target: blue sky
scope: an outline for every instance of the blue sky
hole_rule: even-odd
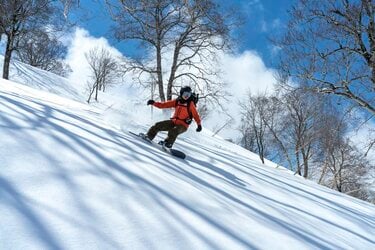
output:
[[[219,0],[220,5],[224,6],[233,5],[238,11],[238,13],[245,17],[245,24],[235,32],[239,34],[239,38],[237,42],[238,54],[248,50],[252,50],[257,52],[263,60],[267,67],[272,67],[274,63],[273,48],[267,38],[269,35],[279,31],[285,26],[287,18],[287,11],[294,1],[290,0],[281,0],[277,1],[271,0],[235,0],[231,1]],[[139,52],[134,42],[119,42],[111,38],[110,28],[112,24],[110,19],[105,11],[105,7],[102,1],[85,0],[81,0],[81,8],[84,9],[86,20],[79,23],[79,26],[89,31],[91,36],[98,37],[104,37],[108,39],[110,43],[125,55],[131,56]]]
[[[288,10],[294,1],[288,0],[281,0],[277,1],[267,0],[238,0],[244,7],[243,11],[246,16],[246,24],[240,29],[244,33],[240,41],[240,52],[247,50],[254,50],[258,52],[268,67],[272,66],[273,62],[272,58],[273,56],[273,47],[267,38],[272,34],[279,32],[285,27],[287,20],[287,8]]]

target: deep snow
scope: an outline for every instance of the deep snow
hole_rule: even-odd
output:
[[[31,79],[39,79],[44,90],[53,89],[57,95],[39,90],[40,86],[33,86],[33,80],[27,83],[34,88],[0,79],[0,226],[0,249],[335,249],[375,249],[375,206],[329,189],[294,175],[289,171],[270,162],[262,165],[257,155],[218,137],[213,137],[208,130],[196,134],[193,128],[179,138],[175,147],[185,152],[188,156],[186,160],[175,158],[133,137],[127,131],[144,132],[149,124],[130,122],[127,117],[146,116],[132,107],[113,115],[108,115],[109,111],[100,106],[94,107],[72,100],[81,98],[77,90],[73,90],[60,78],[47,73],[50,83],[44,83],[37,70],[33,73],[26,70]],[[111,120],[111,116],[124,118]],[[54,83],[61,87],[57,92]],[[23,77],[19,74],[19,81],[23,82]]]

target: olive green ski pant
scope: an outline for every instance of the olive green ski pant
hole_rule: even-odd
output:
[[[156,123],[151,127],[147,133],[147,136],[152,140],[154,139],[158,132],[163,131],[168,131],[168,135],[166,139],[165,140],[166,143],[169,143],[173,145],[178,135],[183,133],[187,131],[186,127],[182,125],[175,125],[172,120],[164,120],[166,121],[161,121]]]

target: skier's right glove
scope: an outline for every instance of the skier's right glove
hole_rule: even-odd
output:
[[[156,102],[154,100],[148,100],[147,105],[152,105]]]
[[[200,125],[198,125],[196,131],[196,132],[200,132],[202,130],[202,126]]]

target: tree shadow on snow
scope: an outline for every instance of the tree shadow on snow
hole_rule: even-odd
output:
[[[251,249],[261,248],[252,242],[250,237],[245,237],[237,230],[220,222],[211,211],[203,211],[190,204],[188,199],[161,185],[150,177],[144,177],[136,173],[135,167],[142,168],[142,164],[153,168],[148,170],[167,174],[204,190],[208,190],[220,198],[223,205],[242,207],[256,220],[281,232],[287,233],[311,246],[322,248],[336,248],[335,239],[329,239],[305,230],[290,221],[283,220],[247,201],[242,200],[218,187],[195,173],[202,173],[221,180],[230,187],[240,190],[264,204],[284,212],[286,216],[293,217],[297,213],[313,217],[321,223],[332,226],[371,244],[375,244],[374,240],[367,238],[324,217],[303,211],[295,205],[288,204],[268,195],[263,195],[251,190],[251,185],[227,170],[217,167],[215,162],[226,165],[252,178],[280,189],[287,188],[287,192],[309,199],[314,199],[326,209],[335,211],[342,210],[348,220],[362,220],[366,215],[359,213],[352,215],[355,211],[312,192],[289,183],[284,177],[275,177],[274,173],[246,164],[246,159],[241,159],[225,152],[219,154],[209,147],[200,146],[206,152],[215,159],[211,162],[205,162],[190,155],[186,161],[174,158],[126,133],[121,133],[106,127],[100,126],[90,119],[44,103],[14,94],[0,92],[0,109],[5,111],[0,113],[0,128],[16,138],[21,130],[31,135],[29,142],[34,148],[35,152],[39,152],[55,171],[54,177],[64,183],[73,201],[71,205],[80,210],[80,219],[75,219],[59,210],[40,203],[35,198],[25,195],[23,190],[19,190],[15,184],[11,184],[6,178],[0,175],[0,186],[6,198],[0,198],[0,205],[13,208],[29,222],[29,232],[35,234],[47,247],[55,249],[64,248],[64,242],[48,228],[43,221],[47,219],[39,216],[35,211],[39,206],[53,216],[59,217],[72,227],[77,227],[106,243],[103,243],[112,248],[122,248],[121,243],[106,233],[104,229],[97,228],[97,210],[88,203],[86,197],[88,190],[82,191],[73,170],[66,167],[59,157],[46,150],[33,135],[33,131],[40,130],[71,154],[86,163],[84,170],[86,174],[94,175],[103,181],[108,180],[120,189],[146,196],[151,199],[172,219],[156,213],[157,209],[147,208],[165,227],[169,226],[171,233],[181,234],[181,240],[185,239],[182,232],[176,232],[176,222],[188,232],[195,235],[210,248],[223,248],[216,241],[174,210],[170,203],[182,208],[241,246]],[[138,217],[120,196],[119,201],[114,206],[126,218]],[[144,234],[145,246],[151,247],[157,245],[157,239],[149,239]],[[373,227],[373,218],[368,218],[367,225]],[[112,159],[111,155],[116,155],[117,159]],[[17,110],[16,115],[9,112]]]

